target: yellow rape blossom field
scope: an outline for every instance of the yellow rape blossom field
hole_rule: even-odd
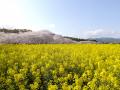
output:
[[[120,45],[118,44],[52,44],[30,45],[14,45],[10,44],[12,45],[0,45],[0,90],[120,90]]]

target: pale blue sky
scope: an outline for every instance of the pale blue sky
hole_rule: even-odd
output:
[[[81,37],[90,37],[99,36],[104,37],[109,36],[116,37],[120,37],[120,0],[0,0],[0,10],[2,14],[0,16],[0,25],[6,27],[4,26],[10,27],[25,28],[29,28],[35,30],[48,29],[53,32],[59,34],[72,36]]]

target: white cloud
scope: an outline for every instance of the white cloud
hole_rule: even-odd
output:
[[[86,34],[93,35],[98,35],[105,32],[104,31],[103,29],[99,29],[95,30],[87,31]]]

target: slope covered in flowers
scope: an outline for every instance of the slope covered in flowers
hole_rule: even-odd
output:
[[[113,45],[99,44],[101,45],[95,44],[81,44],[83,45],[75,44],[50,44],[46,45],[42,44],[44,45],[0,45],[0,90],[53,90],[119,90],[120,88],[120,45]]]

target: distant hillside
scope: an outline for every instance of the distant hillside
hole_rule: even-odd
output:
[[[5,43],[10,44],[43,44],[47,43],[45,44],[50,43],[78,43],[76,41],[66,38],[63,37],[63,36],[55,34],[49,31],[45,30],[37,32],[32,32],[18,33],[20,34],[14,33],[5,33],[1,32],[0,35],[0,43],[7,44]]]
[[[99,38],[92,38],[84,39],[72,37],[59,35],[51,32],[47,30],[44,30],[36,32],[32,32],[32,30],[24,29],[7,29],[4,28],[0,29],[0,43],[6,43],[4,44],[8,43],[13,44],[11,43],[20,44],[18,43],[25,44],[23,43],[30,44],[40,44],[49,43],[47,44],[52,43],[81,43],[79,44],[86,43],[84,44],[88,43],[92,43],[90,44],[95,43],[120,43],[120,38],[109,38],[105,37]]]

